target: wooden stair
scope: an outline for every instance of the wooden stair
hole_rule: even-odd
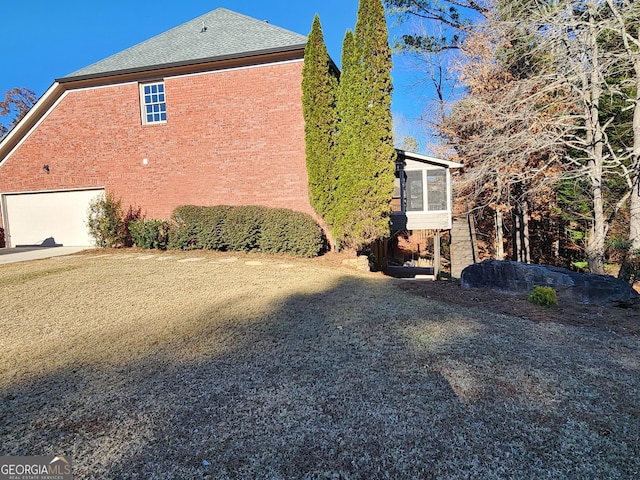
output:
[[[450,233],[451,237],[450,253],[451,259],[451,277],[459,279],[464,268],[476,262],[477,258],[475,231],[475,223],[471,215],[453,217],[452,228]]]

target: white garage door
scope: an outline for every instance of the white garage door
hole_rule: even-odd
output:
[[[6,226],[5,233],[9,233],[7,246],[32,245],[39,244],[52,237],[56,243],[65,246],[89,246],[93,244],[86,224],[89,204],[95,198],[103,193],[104,189],[39,193],[17,194],[8,194],[4,196],[6,210],[5,215]]]

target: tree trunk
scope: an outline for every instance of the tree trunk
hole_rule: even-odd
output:
[[[632,127],[633,131],[632,172],[632,187],[630,197],[630,229],[629,238],[632,250],[640,250],[640,55],[634,60],[635,82],[636,94]],[[640,31],[638,41],[640,44]]]
[[[629,237],[631,249],[636,251],[640,249],[640,176],[636,175],[630,197],[630,230]]]
[[[503,223],[502,212],[496,209],[495,214],[496,240],[495,239],[496,255],[496,260],[504,260],[504,252]]]
[[[522,255],[524,263],[531,263],[530,251],[529,234],[529,221],[528,206],[528,202],[524,201],[522,205],[522,239],[523,255]]]
[[[512,213],[512,225],[513,233],[512,231],[513,241],[513,261],[521,261],[521,253],[522,249],[520,232],[521,228],[521,219],[519,207],[515,207]]]
[[[635,98],[628,100],[634,103],[632,124],[633,142],[631,154],[631,161],[627,179],[630,186],[630,202],[629,239],[631,247],[631,255],[635,255],[640,248],[640,112],[640,30],[637,26],[637,15],[632,11],[633,0],[624,0],[620,2],[612,0],[607,0],[606,2],[617,22],[624,50],[623,54],[633,67],[635,92]]]
[[[587,241],[586,252],[590,273],[604,274],[604,248],[606,232],[606,219],[604,213],[604,203],[602,190],[603,170],[603,143],[604,139],[603,128],[600,118],[600,112],[599,105],[602,92],[599,57],[595,19],[597,8],[596,3],[592,0],[588,4],[589,18],[589,25],[586,33],[586,40],[587,54],[590,59],[589,70],[583,73],[583,85],[586,126],[586,144],[589,150],[589,157],[587,162],[588,176],[591,184],[592,204],[593,208],[591,233]]]
[[[592,200],[593,204],[591,232],[587,240],[586,251],[588,265],[590,273],[604,274],[604,249],[606,233],[606,219],[604,213],[604,204],[601,185],[602,173],[602,167],[601,146],[600,149],[600,158],[591,160],[590,162],[590,177],[592,188]]]
[[[528,218],[527,203],[526,202],[517,205],[514,209],[513,215],[514,259],[519,262],[526,263],[530,263],[528,228]]]
[[[634,61],[636,93],[633,121],[633,128],[632,177],[629,205],[630,205],[629,234],[630,250],[624,257],[619,273],[618,278],[623,280],[632,284],[637,280],[640,273],[640,57]]]

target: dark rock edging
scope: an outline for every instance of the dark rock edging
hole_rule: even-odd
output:
[[[640,306],[640,295],[628,284],[609,275],[602,275],[578,273],[564,268],[545,265],[536,265],[510,261],[486,260],[469,266],[464,269],[461,275],[461,287],[466,288],[484,288],[503,292],[529,294],[536,285],[552,287],[557,292],[559,300],[606,306],[618,306],[625,307]]]

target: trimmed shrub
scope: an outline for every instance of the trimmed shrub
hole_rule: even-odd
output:
[[[206,207],[186,205],[177,207],[172,214],[173,224],[169,236],[168,247],[172,249],[190,250],[197,249],[227,250],[228,246],[224,237],[226,219],[231,208],[226,206]]]
[[[199,211],[202,207],[190,206],[180,206],[175,209],[172,215],[172,224],[169,239],[168,248],[173,249],[179,249],[186,250],[202,248],[199,241],[200,235],[199,226],[200,224],[198,219],[200,218]]]
[[[4,248],[6,246],[5,241],[4,229],[2,228],[0,228],[0,248]]]
[[[545,306],[554,306],[558,305],[556,291],[551,287],[535,286],[533,290],[530,294],[528,298],[529,302],[540,305]]]
[[[321,229],[312,217],[304,213],[283,209],[272,209],[267,212],[265,221],[262,227],[260,246],[261,251],[268,253],[288,253],[305,257],[317,256],[321,251],[324,245]]]
[[[202,248],[214,250],[226,250],[229,248],[228,239],[225,238],[226,234],[226,223],[231,207],[225,206],[219,206],[214,208],[206,207],[199,207],[199,215],[202,228],[200,232],[200,236],[202,240]]]
[[[262,227],[267,215],[267,209],[263,207],[253,206],[239,206],[233,208],[228,211],[225,223],[225,238],[227,241],[228,249],[235,251],[260,251],[261,231]]]
[[[193,249],[202,249],[244,251],[261,251],[267,253],[284,253],[307,257],[316,256],[321,252],[324,245],[322,231],[310,215],[285,209],[276,209],[258,206],[240,206],[236,207],[226,206],[201,207],[197,206],[180,206],[175,209],[172,216],[173,223],[169,237],[169,248],[186,250]]]
[[[170,223],[167,221],[151,219],[148,220],[140,219],[130,223],[128,227],[132,238],[133,244],[144,249],[157,249],[164,250],[167,248]]]

